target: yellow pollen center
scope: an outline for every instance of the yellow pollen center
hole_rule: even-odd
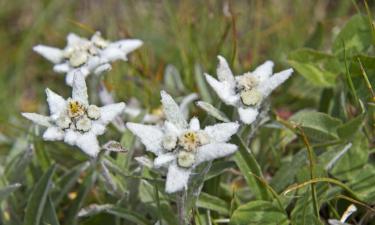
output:
[[[199,139],[196,133],[191,131],[187,131],[189,132],[184,133],[180,138],[179,142],[181,147],[183,147],[186,151],[190,151],[195,150],[199,143]]]
[[[84,114],[85,112],[84,106],[77,101],[70,101],[69,104],[69,108],[68,110],[69,116],[74,117],[80,116]]]

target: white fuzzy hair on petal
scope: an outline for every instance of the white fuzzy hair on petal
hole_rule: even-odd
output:
[[[238,108],[238,111],[240,118],[241,121],[246,124],[250,124],[254,122],[258,114],[259,114],[258,109],[252,107],[244,108],[240,108],[242,107]]]
[[[42,115],[35,113],[21,113],[23,117],[24,117],[39,125],[47,127],[52,126],[50,122],[50,118],[47,116]]]
[[[233,144],[223,143],[214,143],[210,144],[204,145],[198,148],[196,155],[196,160],[195,165],[198,165],[203,162],[208,161],[227,156],[234,153],[237,149],[238,148],[237,146]]]
[[[64,142],[65,142],[71,145],[75,145],[78,138],[81,134],[78,132],[71,130],[68,129],[65,133]]]
[[[54,65],[53,70],[54,71],[58,73],[65,73],[69,72],[71,68],[70,67],[68,62],[63,62],[65,63],[62,63]]]
[[[88,97],[87,88],[84,75],[78,70],[76,70],[74,76],[73,80],[72,93],[72,97],[75,101],[76,100],[85,105],[88,105]]]
[[[53,126],[48,128],[47,129],[43,134],[43,139],[49,141],[54,141],[63,140],[64,138],[64,131],[63,131],[57,127]]]
[[[171,122],[179,128],[187,128],[187,122],[181,112],[179,107],[172,97],[166,92],[165,91],[161,91],[161,100],[166,118],[167,120]]]
[[[153,163],[155,168],[158,168],[163,167],[167,165],[172,162],[172,161],[176,159],[176,155],[172,153],[168,153],[160,155],[154,159],[154,163]]]
[[[59,49],[54,47],[51,47],[43,45],[38,45],[33,47],[33,50],[42,56],[46,59],[55,64],[60,63],[63,59],[63,54],[62,50]]]
[[[52,117],[59,116],[60,113],[64,110],[65,110],[66,104],[66,100],[59,95],[47,88],[46,91],[48,106],[49,106],[50,114]]]
[[[79,136],[76,141],[76,145],[84,152],[88,155],[92,157],[96,157],[100,150],[100,147],[98,141],[96,137],[93,133],[89,132]]]
[[[272,91],[284,82],[292,75],[293,71],[293,69],[289,69],[276,73],[272,76],[266,80],[259,84],[258,90],[262,93],[263,98],[267,97]]]
[[[105,126],[96,121],[93,121],[91,129],[91,133],[92,132],[96,135],[100,135],[104,134],[105,130],[106,130]]]
[[[200,130],[200,124],[199,120],[195,117],[193,117],[190,121],[189,125],[189,129],[194,130],[192,131],[196,131]]]
[[[234,76],[225,58],[221,56],[218,56],[219,64],[216,71],[217,71],[217,76],[220,82],[221,81],[226,81],[232,86],[236,85],[235,84],[235,81]]]
[[[239,125],[238,123],[230,122],[228,123],[221,123],[210,126],[208,126],[204,129],[211,139],[215,141],[216,142],[227,142],[230,138],[232,135],[236,133],[239,127]]]
[[[207,74],[205,74],[205,77],[208,83],[213,89],[219,97],[225,104],[230,105],[236,105],[236,104],[239,100],[240,99],[238,95],[236,95],[234,88],[231,84],[226,81],[223,81],[221,82],[217,80],[211,76]]]
[[[100,106],[101,116],[99,120],[102,124],[106,125],[113,120],[114,120],[115,117],[120,115],[124,111],[125,107],[125,103],[121,102],[119,103],[111,104],[101,107]]]
[[[154,153],[154,154],[159,155],[162,150],[162,144],[161,146],[163,135],[164,135],[160,128],[156,126],[149,125],[145,125],[141,124],[128,122],[126,125],[129,130],[135,135],[139,138],[140,138],[142,143],[145,145],[147,150]]]
[[[268,60],[259,66],[252,72],[250,73],[254,76],[261,82],[268,79],[272,74],[273,69],[274,65],[274,63],[272,61]]]
[[[114,45],[122,51],[125,55],[125,56],[129,53],[137,49],[143,45],[143,42],[141,40],[137,39],[124,39],[126,40],[122,40],[115,42],[111,43]]]
[[[173,193],[187,189],[187,186],[190,174],[191,174],[191,170],[189,169],[184,169],[179,167],[176,163],[173,163],[169,166],[166,181],[165,191],[168,193]]]

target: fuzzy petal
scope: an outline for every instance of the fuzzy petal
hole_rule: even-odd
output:
[[[67,45],[70,46],[74,46],[82,44],[84,42],[89,41],[86,39],[82,38],[76,34],[74,33],[69,33],[67,36]]]
[[[48,128],[47,129],[43,134],[43,139],[49,141],[56,141],[63,140],[64,138],[64,131],[63,131],[57,127],[53,126]]]
[[[218,56],[219,64],[217,68],[217,74],[219,81],[225,81],[229,83],[233,88],[235,84],[235,82],[234,76],[225,58],[221,56]]]
[[[176,125],[179,129],[187,128],[187,122],[181,112],[179,107],[172,97],[166,92],[165,91],[161,91],[161,100],[166,118],[169,121]]]
[[[105,130],[106,130],[105,126],[98,122],[99,121],[95,121],[92,123],[91,132],[92,132],[96,135],[100,135],[104,134]]]
[[[222,123],[216,124],[212,126],[208,126],[204,129],[210,137],[210,138],[216,142],[227,142],[230,138],[232,135],[236,133],[239,127],[239,123],[229,122],[227,123]]]
[[[154,159],[154,163],[153,163],[155,168],[158,168],[166,166],[174,160],[176,159],[176,155],[172,153],[165,153],[167,154],[162,154],[157,157]]]
[[[82,135],[80,135],[76,141],[76,145],[84,152],[88,155],[92,157],[96,157],[100,150],[100,147],[98,141],[96,137],[93,133],[89,132]]]
[[[174,124],[168,121],[165,121],[164,124],[164,130],[166,134],[173,134],[177,136],[179,136],[180,135],[182,130],[178,129]]]
[[[196,131],[200,130],[200,124],[199,120],[195,117],[193,117],[190,121],[189,125],[189,129],[194,130],[192,131]]]
[[[263,97],[264,98],[268,96],[272,91],[284,82],[292,75],[293,71],[293,69],[286,69],[288,70],[284,70],[275,74],[266,80],[259,84],[258,90],[262,93]]]
[[[50,122],[50,117],[42,115],[35,113],[21,113],[23,117],[24,117],[39,125],[43,126],[48,127],[52,126]]]
[[[87,85],[86,87],[85,76],[78,70],[76,70],[74,76],[73,80],[72,93],[72,97],[75,101],[76,100],[85,105],[89,105],[88,100]]]
[[[111,45],[113,45],[120,49],[125,55],[125,56],[131,52],[137,49],[143,45],[143,43],[141,40],[137,39],[124,39],[126,40],[122,40],[115,42],[111,43]]]
[[[189,169],[185,169],[178,167],[176,163],[174,163],[169,166],[166,181],[165,191],[168,193],[172,193],[186,189],[187,189],[187,186],[190,174],[191,174],[191,170]]]
[[[272,74],[274,64],[273,62],[268,60],[269,61],[264,62],[263,64],[259,66],[252,72],[250,73],[254,76],[261,82],[268,79]]]
[[[119,103],[111,104],[101,107],[100,106],[101,115],[99,121],[104,125],[106,125],[113,120],[114,120],[115,117],[119,115],[124,111],[125,107],[125,103],[121,102]]]
[[[234,88],[231,84],[226,81],[220,82],[211,76],[207,74],[205,74],[206,79],[209,84],[214,90],[219,97],[225,104],[230,105],[235,105],[239,100],[239,96],[235,94],[235,92]]]
[[[46,90],[47,100],[49,106],[50,114],[53,117],[57,117],[66,107],[66,100],[59,95],[47,88]]]
[[[90,72],[87,68],[86,66],[82,66],[82,67],[74,69],[72,69],[66,74],[65,81],[68,86],[73,86],[73,82],[75,74],[78,73],[82,74],[84,77],[85,79],[90,73]]]
[[[233,144],[223,143],[212,143],[214,144],[210,144],[204,145],[198,148],[196,156],[196,160],[195,165],[198,165],[203,162],[208,161],[227,156],[235,152],[238,148],[237,146]]]
[[[33,50],[51,62],[55,64],[60,63],[63,59],[63,51],[57,48],[43,45],[38,45],[33,47]]]
[[[102,59],[106,60],[104,61],[112,62],[118,60],[127,60],[125,53],[119,48],[116,46],[112,44],[109,45],[109,46],[102,51],[100,55]]]
[[[106,64],[103,64],[99,66],[94,70],[94,74],[97,75],[99,75],[103,73],[111,70],[112,68],[112,66],[108,63],[104,63]]]
[[[238,108],[238,111],[240,118],[241,121],[246,124],[250,124],[255,121],[256,118],[259,113],[257,109],[252,107],[248,107],[250,108]]]
[[[126,125],[129,130],[135,135],[139,138],[140,138],[142,143],[145,145],[147,150],[157,155],[162,151],[162,144],[163,133],[160,128],[156,126],[133,123],[128,122]]]
[[[64,63],[56,64],[53,68],[54,71],[58,73],[68,73],[71,69],[69,65],[69,63],[65,62]]]
[[[67,130],[65,133],[64,142],[65,142],[71,145],[75,145],[78,138],[81,134],[78,132],[71,130]]]

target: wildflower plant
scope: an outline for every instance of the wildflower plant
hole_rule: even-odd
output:
[[[168,171],[166,179],[165,189],[167,193],[172,193],[188,189],[188,182],[190,175],[195,167],[201,163],[230,155],[234,153],[237,149],[237,145],[226,143],[232,135],[236,133],[239,127],[238,123],[220,123],[201,129],[199,120],[195,117],[190,120],[189,125],[177,104],[170,95],[163,91],[161,93],[161,100],[166,119],[161,126],[156,126],[133,123],[127,123],[127,127],[137,136],[141,139],[142,143],[146,146],[146,149],[156,155],[153,164],[155,168],[166,167]]]
[[[219,97],[225,104],[233,106],[237,109],[241,122],[248,124],[254,122],[259,113],[259,108],[266,97],[270,95],[272,91],[289,78],[293,74],[293,69],[289,69],[273,74],[272,71],[274,64],[272,61],[267,61],[258,67],[253,71],[238,76],[234,76],[225,58],[221,56],[218,56],[219,62],[217,69],[217,74],[218,80],[207,74],[205,76],[207,81]]]
[[[83,38],[71,32],[67,37],[67,46],[63,49],[61,49],[44,45],[38,45],[33,48],[33,50],[54,64],[53,70],[58,73],[66,74],[66,84],[72,85],[74,76],[77,72],[85,77],[91,74],[99,75],[102,73],[111,69],[111,63],[117,60],[127,60],[127,55],[138,48],[143,44],[141,40],[135,39],[126,39],[113,42],[107,40],[102,37],[100,32],[96,32],[90,39]]]
[[[89,103],[86,83],[83,76],[76,71],[73,82],[72,91],[72,97],[65,99],[51,90],[47,88],[46,92],[50,115],[46,116],[34,113],[22,113],[23,116],[28,119],[39,125],[47,128],[43,135],[43,139],[49,141],[63,141],[68,144],[78,146],[83,152],[92,157],[96,157],[100,150],[100,147],[97,138],[98,135],[102,135],[105,131],[106,125],[123,112],[125,108],[125,103],[119,103],[111,104],[101,107],[96,106]]]
[[[66,79],[60,85],[72,93],[67,99],[47,88],[46,92],[49,115],[37,114],[34,96],[41,84],[36,82],[24,88],[24,93],[19,99],[7,93],[0,115],[14,111],[10,107],[21,107],[23,119],[9,113],[9,123],[0,124],[1,175],[0,190],[0,224],[8,225],[77,224],[99,225],[105,221],[110,224],[164,225],[169,224],[232,224],[293,225],[306,224],[365,225],[373,223],[375,197],[374,130],[375,94],[371,74],[375,73],[373,18],[370,14],[375,5],[353,1],[353,5],[323,0],[317,4],[304,1],[302,13],[290,13],[291,7],[269,7],[265,4],[250,4],[240,1],[196,1],[192,4],[168,4],[168,1],[155,2],[133,1],[129,10],[120,3],[111,3],[123,10],[126,18],[136,18],[124,26],[111,27],[116,24],[101,6],[94,16],[101,19],[107,30],[141,35],[147,43],[147,49],[131,60],[132,66],[113,69],[111,76],[96,76],[110,70],[116,60],[127,60],[128,54],[140,47],[144,41],[136,39],[113,41],[105,40],[98,31],[89,38],[84,38],[72,33],[68,34],[66,47],[58,48],[37,44],[33,50],[52,63],[55,72],[64,74]],[[39,69],[23,63],[27,55],[17,49],[15,62],[3,71],[15,72],[1,83],[11,88],[27,68],[27,83]],[[22,45],[29,48],[46,24],[49,28],[60,29],[51,19],[52,12],[42,14]],[[231,68],[246,68],[249,64],[254,65],[266,58],[272,58],[278,66],[289,64],[292,68],[273,73],[274,62],[268,60],[250,72],[235,76]],[[11,32],[2,32],[2,38],[18,32],[38,9],[36,2],[32,10],[28,10],[26,19],[21,16],[12,26]],[[309,24],[305,14],[312,18],[323,7],[329,6],[327,13],[318,13],[322,20],[328,15],[329,23],[318,23],[313,34],[308,34],[316,22]],[[159,29],[162,23],[151,21],[163,5],[167,10],[168,25]],[[332,15],[341,15],[346,11],[352,13],[366,8],[367,16],[355,15],[346,24]],[[51,1],[46,11],[59,9],[64,19],[74,14],[64,14],[65,7],[58,1]],[[14,36],[4,52],[11,58],[20,38]],[[24,134],[20,134],[20,127],[27,129],[30,123],[22,124],[25,118],[37,125]],[[271,93],[289,79],[288,84],[272,95],[272,106],[267,99]],[[90,157],[83,157],[70,149],[76,146]],[[14,18],[12,11],[13,2],[6,5],[6,12]],[[333,37],[323,37],[323,32],[331,28]],[[68,144],[45,144],[45,141],[62,141]],[[219,52],[231,59],[218,56],[217,68],[214,58]],[[216,67],[216,77],[205,73]],[[280,23],[274,23],[286,14],[288,18]],[[298,26],[283,26],[294,21],[298,21]],[[299,40],[302,35],[311,35],[307,40]],[[192,11],[198,20],[188,19]],[[93,79],[89,87],[85,86],[89,79]],[[37,137],[43,128],[42,138]],[[42,82],[56,82],[50,79]]]

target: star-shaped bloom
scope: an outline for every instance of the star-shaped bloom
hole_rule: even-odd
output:
[[[128,129],[139,138],[145,146],[147,150],[155,154],[154,166],[157,168],[163,167],[168,169],[166,181],[166,192],[171,193],[187,189],[188,180],[191,173],[195,167],[203,162],[213,160],[217,158],[227,156],[233,153],[237,150],[237,146],[233,144],[227,143],[232,135],[236,133],[239,127],[239,123],[221,123],[201,129],[198,118],[192,118],[188,123],[176,102],[166,92],[161,91],[161,99],[166,120],[163,125],[159,126],[134,123],[127,123]]]
[[[136,39],[127,39],[111,42],[102,38],[100,32],[96,32],[90,39],[83,38],[71,32],[67,37],[67,46],[63,49],[42,45],[34,46],[33,50],[54,64],[53,70],[58,73],[66,74],[66,83],[70,86],[72,85],[75,72],[78,71],[86,77],[87,76],[92,73],[96,74],[100,74],[111,69],[111,62],[118,60],[127,60],[127,55],[138,48],[144,43],[140,40]]]
[[[72,90],[72,97],[65,100],[64,98],[47,88],[46,91],[48,106],[49,106],[50,116],[46,116],[34,113],[22,113],[23,116],[37,124],[47,128],[43,135],[43,140],[54,141],[58,141],[62,140],[68,144],[77,146],[90,156],[95,157],[100,150],[100,147],[97,138],[98,135],[102,135],[105,131],[106,125],[114,119],[118,115],[122,113],[125,107],[125,103],[120,103],[112,104],[101,107],[94,105],[90,105],[88,101],[87,88],[84,78],[84,76],[77,74],[74,78]]]
[[[218,56],[219,62],[217,69],[218,80],[207,74],[205,74],[206,79],[210,86],[212,87],[219,97],[225,104],[233,106],[237,108],[241,121],[246,124],[251,124],[256,118],[259,113],[259,108],[264,99],[271,94],[271,92],[285,81],[291,76],[293,69],[289,69],[273,74],[273,69],[274,63],[271,61],[267,61],[258,67],[253,71],[238,76],[234,76],[226,60],[222,56]]]

